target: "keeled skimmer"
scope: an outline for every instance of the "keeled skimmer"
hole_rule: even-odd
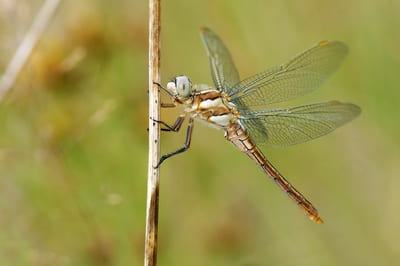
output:
[[[270,104],[291,100],[309,93],[321,85],[340,65],[348,53],[348,48],[344,43],[336,41],[322,41],[283,64],[241,80],[229,52],[219,37],[208,28],[201,28],[201,34],[207,53],[215,89],[204,85],[193,85],[187,76],[178,76],[168,83],[165,90],[170,96],[174,103],[165,104],[161,107],[174,107],[178,105],[184,105],[185,109],[172,126],[157,120],[166,127],[162,130],[178,132],[185,118],[189,116],[186,140],[184,146],[176,151],[162,156],[156,168],[167,158],[185,151],[190,147],[194,118],[199,118],[225,131],[225,138],[230,141],[240,150],[248,155],[289,197],[299,205],[312,220],[318,223],[323,223],[315,207],[281,175],[278,171],[265,157],[258,146],[285,146],[305,142],[327,134],[358,116],[362,110],[354,104],[335,101],[310,104],[286,108],[277,108],[269,109],[264,107]]]

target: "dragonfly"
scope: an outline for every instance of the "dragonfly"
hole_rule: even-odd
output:
[[[186,76],[177,76],[167,83],[166,89],[157,83],[171,97],[172,103],[163,103],[161,107],[175,107],[183,105],[185,109],[172,125],[159,121],[163,126],[162,131],[178,132],[187,116],[189,117],[185,142],[183,147],[175,151],[162,156],[156,167],[168,158],[181,153],[189,149],[193,131],[194,119],[200,119],[224,131],[225,138],[254,161],[270,179],[274,181],[309,217],[313,222],[324,223],[316,208],[292,185],[283,176],[271,163],[262,152],[260,147],[279,147],[292,145],[305,142],[327,134],[358,116],[362,110],[357,105],[350,103],[343,103],[335,100],[286,108],[268,108],[268,105],[291,100],[304,95],[318,88],[341,64],[348,53],[348,48],[344,43],[337,41],[322,41],[301,53],[285,63],[241,80],[230,53],[222,41],[214,32],[207,28],[201,28],[201,35],[208,57],[214,87],[192,84],[190,79]]]

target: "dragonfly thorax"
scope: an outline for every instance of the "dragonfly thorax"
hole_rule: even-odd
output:
[[[167,89],[171,94],[172,96],[177,98],[181,100],[183,100],[191,96],[192,92],[192,85],[190,79],[186,76],[176,76],[170,83],[169,81],[167,85]]]

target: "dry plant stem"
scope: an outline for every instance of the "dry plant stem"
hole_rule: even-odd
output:
[[[159,197],[159,168],[153,168],[157,165],[160,155],[160,148],[159,144],[160,134],[160,124],[153,121],[156,120],[160,120],[160,96],[159,87],[153,82],[160,82],[160,76],[159,70],[160,66],[160,30],[161,0],[150,0],[149,3],[149,149],[148,172],[148,185],[147,194],[146,217],[145,253],[144,265],[149,266],[156,266],[157,256],[158,215]]]
[[[7,93],[13,85],[19,73],[29,57],[29,56],[50,20],[61,0],[46,0],[34,20],[31,26],[17,50],[7,68],[0,81],[0,102],[2,101]]]

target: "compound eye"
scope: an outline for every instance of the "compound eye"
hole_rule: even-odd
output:
[[[175,82],[177,90],[178,93],[180,97],[186,97],[190,96],[191,92],[191,83],[188,77],[184,76],[180,76],[175,78]]]

